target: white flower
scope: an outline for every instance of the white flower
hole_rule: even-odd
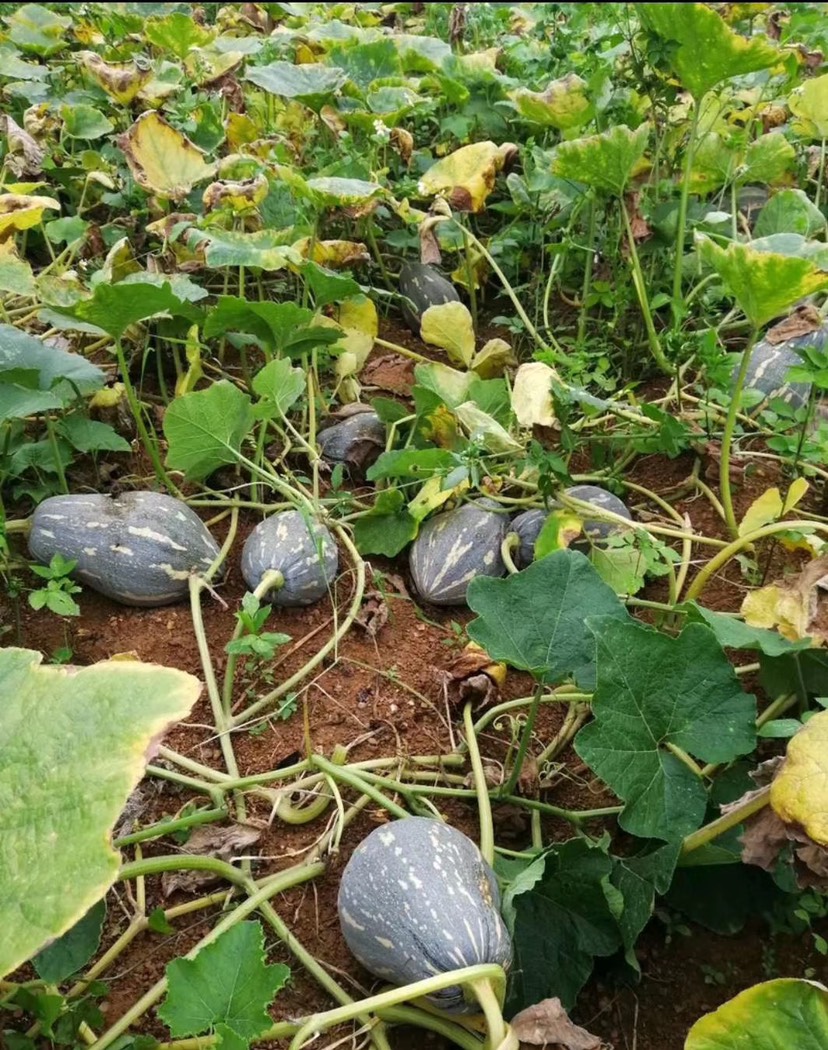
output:
[[[390,138],[390,130],[381,119],[376,119],[373,123],[375,134],[378,138],[384,141],[388,141]]]

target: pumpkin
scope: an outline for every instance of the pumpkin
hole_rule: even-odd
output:
[[[512,953],[510,938],[500,914],[500,895],[495,876],[474,843],[458,830],[431,818],[410,817],[375,828],[354,851],[342,874],[338,897],[338,914],[345,941],[357,960],[375,976],[403,985],[463,967],[487,963],[509,967]],[[433,1005],[455,1012],[477,1011],[477,1005],[467,1006],[460,986],[452,986],[430,998]]]
[[[268,570],[275,570],[282,574],[283,582],[268,593],[268,600],[277,605],[290,607],[309,605],[323,597],[337,574],[338,566],[338,550],[331,534],[325,526],[317,522],[310,523],[299,511],[285,511],[273,515],[258,524],[248,537],[243,548],[241,566],[243,576],[251,591],[257,587]]]
[[[521,513],[512,520],[510,530],[518,535],[520,542],[514,554],[515,567],[524,568],[534,560],[535,544],[549,514],[561,506],[553,500],[548,511],[533,509]],[[597,486],[589,485],[578,485],[565,490],[566,495],[604,509],[632,520],[632,516],[623,502],[611,492]],[[618,527],[611,523],[595,520],[585,519],[583,523],[585,536],[594,543],[605,539]],[[573,543],[573,547],[586,546],[582,539]]]
[[[565,490],[565,495],[621,516],[632,521],[632,515],[624,503],[612,493],[598,486],[585,484],[574,486]],[[606,539],[609,535],[617,530],[618,526],[610,522],[591,519],[584,519],[583,524],[585,535],[594,542]]]
[[[102,494],[54,496],[41,502],[34,512],[28,548],[34,560],[47,565],[56,553],[77,563],[72,576],[102,594],[125,605],[152,607],[173,603],[188,594],[190,574],[207,570],[219,553],[217,544],[197,514],[183,502],[168,495],[149,491],[124,492],[114,499]]]
[[[422,316],[429,307],[450,302],[460,302],[460,297],[453,284],[432,267],[423,263],[405,262],[401,268],[399,280],[399,293],[403,296],[402,311],[405,322],[416,335],[420,335]]]
[[[501,554],[501,546],[507,530],[508,518],[497,511],[498,504],[491,500],[482,499],[434,516],[424,524],[410,550],[409,566],[416,589],[424,600],[435,605],[456,605],[465,603],[468,583],[477,576],[503,576],[506,570]]]
[[[790,369],[803,363],[802,351],[809,349],[823,349],[828,341],[828,322],[813,331],[803,335],[796,336],[784,342],[774,344],[765,339],[756,344],[749,363],[743,389],[761,395],[761,403],[748,406],[748,411],[754,412],[771,398],[780,398],[794,408],[804,407],[808,402],[811,391],[811,384],[806,382],[788,382],[787,377]],[[734,384],[739,366],[739,357],[733,371]]]
[[[386,445],[386,433],[385,426],[374,411],[362,411],[353,414],[320,432],[317,438],[322,458],[329,463],[342,463],[353,469],[363,470],[375,461]]]
[[[548,516],[546,511],[539,509],[531,509],[517,515],[511,522],[510,531],[518,535],[520,542],[513,555],[513,559],[517,568],[521,569],[531,564],[534,559],[534,550],[536,541]]]

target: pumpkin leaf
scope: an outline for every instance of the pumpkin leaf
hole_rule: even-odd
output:
[[[4,933],[0,941],[0,975],[11,972],[46,944],[73,927],[116,881],[121,857],[110,845],[109,833],[142,775],[148,746],[171,722],[187,716],[201,691],[197,680],[185,672],[131,661],[108,661],[82,668],[42,666],[42,654],[18,648],[0,649],[0,674],[5,698],[0,708],[0,736],[4,743],[4,761],[0,770],[0,793],[6,801],[0,812],[0,837],[3,843],[3,858],[0,862],[0,919]]]
[[[813,236],[826,228],[826,218],[802,190],[788,188],[775,193],[764,206],[757,217],[754,229],[754,237],[761,238],[780,233],[793,233],[808,237]]]
[[[361,179],[325,176],[308,179],[305,185],[320,207],[347,207],[361,205],[386,192],[381,185]]]
[[[107,62],[94,52],[88,51],[78,51],[72,57],[80,62],[88,75],[115,101],[122,105],[129,105],[153,78],[152,68],[142,69],[133,61],[114,63]]]
[[[6,238],[11,231],[22,231],[38,225],[42,222],[44,211],[49,210],[55,210],[60,211],[60,204],[54,198],[14,193],[1,193],[0,198],[0,241]]]
[[[792,113],[799,118],[796,131],[814,139],[825,139],[828,135],[828,73],[821,76],[806,80],[792,91],[788,98],[788,105]]]
[[[473,357],[470,367],[478,376],[484,379],[494,378],[501,375],[507,366],[516,364],[512,348],[505,340],[498,338],[492,338]]]
[[[266,412],[268,418],[273,414],[284,417],[289,410],[306,389],[306,375],[301,368],[292,366],[287,358],[277,358],[267,364],[253,377],[252,384],[253,391],[263,400],[256,406],[256,413],[261,419]]]
[[[555,151],[552,169],[555,175],[594,187],[599,190],[620,196],[639,166],[648,143],[649,127],[645,124],[634,131],[622,124],[599,134],[584,137],[561,143]]]
[[[756,650],[771,658],[810,647],[810,640],[791,641],[784,637],[777,631],[756,626],[746,622],[733,615],[719,612],[705,608],[692,601],[676,607],[677,611],[685,612],[688,617],[688,622],[701,622],[706,624],[714,633],[721,646],[725,648]]]
[[[785,823],[800,826],[811,839],[823,846],[828,846],[828,743],[828,711],[820,711],[812,716],[788,743],[785,757],[771,784],[771,807]]]
[[[517,147],[509,142],[499,146],[489,140],[463,146],[435,163],[423,174],[418,185],[419,193],[424,196],[443,195],[454,210],[477,213],[483,210],[487,198],[494,188],[497,174],[508,160],[517,153]]]
[[[161,52],[170,52],[180,59],[185,59],[193,48],[201,48],[210,43],[216,32],[198,24],[190,15],[181,12],[174,12],[161,18],[157,17],[149,19],[144,28],[144,38]]]
[[[272,230],[261,230],[250,232],[222,230],[216,227],[205,230],[190,229],[187,233],[187,243],[192,247],[203,244],[205,262],[210,268],[238,267],[251,267],[270,272],[281,270],[290,264],[299,265],[302,261],[301,256],[283,241],[281,232]]]
[[[502,579],[479,577],[469,582],[467,604],[479,616],[467,626],[469,637],[483,647],[493,659],[529,672],[542,683],[558,684],[571,675],[580,687],[591,690],[595,682],[595,636],[586,624],[583,609],[587,608],[595,615],[626,621],[628,614],[618,598],[599,577],[585,556],[579,552],[568,550],[554,552],[515,575]]]
[[[0,241],[0,291],[20,296],[33,297],[36,293],[36,286],[33,272],[29,263],[25,260],[18,257],[14,252],[3,250],[4,246]],[[9,240],[5,245],[13,245],[13,241]]]
[[[559,509],[551,512],[545,521],[535,542],[534,557],[538,560],[549,555],[555,551],[568,549],[571,543],[580,536],[583,531],[583,523],[580,517],[572,512],[563,509]]]
[[[696,1022],[688,1034],[683,1050],[775,1050],[782,1047],[794,1047],[798,1050],[822,1050],[828,1043],[828,989],[815,982],[791,978],[781,978],[758,984],[742,992]]]
[[[781,60],[780,52],[764,36],[745,37],[735,31],[712,9],[701,3],[687,3],[678,5],[650,4],[638,8],[643,25],[665,39],[676,42],[678,46],[669,52],[668,60],[683,85],[698,102],[706,92],[726,79],[768,68]]]
[[[106,901],[100,900],[94,904],[84,916],[60,937],[38,953],[32,960],[32,964],[40,978],[50,984],[60,984],[73,974],[81,970],[97,951],[100,942],[103,923],[106,916]]]
[[[513,381],[511,399],[512,410],[519,424],[525,427],[531,427],[536,425],[550,427],[555,425],[555,416],[552,395],[552,385],[558,378],[556,372],[549,366],[542,362],[531,362],[520,365]]]
[[[248,67],[245,79],[269,93],[285,98],[306,102],[315,108],[342,86],[347,78],[347,73],[342,69],[317,63],[308,63],[300,65],[282,61],[277,61],[265,66]]]
[[[697,239],[702,259],[716,271],[722,279],[729,293],[733,296],[752,325],[757,328],[787,311],[798,300],[828,286],[828,273],[821,272],[808,259],[761,251],[744,244],[731,242],[725,250],[708,238],[701,236]]]
[[[153,283],[130,283],[112,285],[99,282],[91,298],[81,300],[71,307],[54,307],[51,312],[57,316],[69,318],[94,327],[101,334],[108,334],[119,341],[128,328],[137,322],[161,315],[181,316],[193,321],[199,320],[202,316],[200,311],[174,294],[170,283],[165,283],[160,287]]]
[[[522,443],[515,440],[504,427],[499,424],[492,416],[480,409],[475,402],[469,401],[457,406],[454,413],[469,441],[481,447],[488,452],[495,454],[513,453],[522,451],[524,447]]]
[[[738,528],[738,536],[744,536],[770,523],[778,520],[783,515],[783,502],[778,488],[773,487],[762,494],[753,501],[741,521]]]
[[[373,481],[402,477],[427,478],[437,473],[444,474],[462,464],[461,458],[448,450],[440,449],[408,449],[383,452],[368,470],[366,479]]]
[[[33,53],[43,57],[49,56],[64,48],[68,41],[66,31],[72,24],[72,18],[58,14],[39,4],[23,4],[13,14],[4,18],[7,25],[9,39],[23,51]]]
[[[631,596],[637,594],[643,587],[646,581],[647,563],[642,553],[633,546],[627,544],[619,547],[606,547],[594,546],[590,552],[590,560],[601,578],[607,583],[616,594]]]
[[[106,380],[105,372],[80,355],[47,345],[40,340],[10,325],[0,325],[0,384],[15,382],[28,388],[49,391],[62,400],[74,397],[77,393],[88,394],[103,387]],[[22,371],[31,373],[31,382],[23,382]]]
[[[290,969],[282,964],[268,965],[265,960],[264,934],[260,922],[246,920],[231,927],[191,957],[176,959],[167,965],[168,994],[157,1013],[175,1038],[197,1035],[211,1031],[218,1025],[224,1026],[247,1044],[272,1025],[267,1008],[290,977]]]
[[[420,333],[424,342],[445,350],[450,360],[467,368],[471,363],[475,348],[475,337],[472,317],[466,306],[459,302],[448,302],[428,307],[422,315]]]
[[[378,492],[373,508],[357,519],[353,525],[354,536],[358,550],[363,554],[378,554],[394,558],[418,533],[418,522],[405,507],[405,498],[399,490],[391,488]]]
[[[511,885],[504,895],[503,914],[513,938],[515,956],[507,1006],[507,1013],[524,1008],[554,993],[568,1010],[592,972],[594,958],[609,956],[621,947],[621,938],[615,914],[616,895],[610,881],[614,863],[604,849],[585,840],[574,839],[556,846],[530,864]],[[550,929],[555,931],[555,937],[547,936]]]
[[[822,624],[821,603],[828,571],[828,558],[821,556],[808,563],[799,573],[748,593],[743,600],[741,611],[747,623],[758,628],[775,628],[787,639],[794,642],[813,637],[817,644],[828,639],[828,634]]]
[[[215,165],[207,163],[202,151],[180,132],[174,128],[155,111],[151,110],[140,116],[128,130],[116,140],[124,155],[134,179],[143,189],[160,197],[177,201],[185,198],[196,184],[214,175]]]
[[[595,633],[597,652],[597,682],[592,708],[595,720],[580,731],[575,740],[575,751],[626,805],[618,821],[631,835],[675,841],[701,826],[708,796],[703,781],[675,754],[676,748],[706,762],[728,762],[755,747],[756,700],[744,690],[711,630],[699,624],[688,624],[676,639],[628,620],[588,617],[588,623]]]
[[[519,114],[526,119],[545,127],[553,127],[563,131],[580,127],[587,123],[593,116],[594,108],[587,95],[587,83],[575,73],[569,73],[563,78],[551,81],[542,93],[521,88],[509,94]]]
[[[97,139],[109,134],[114,128],[114,124],[98,109],[92,106],[80,104],[81,105],[65,106],[61,107],[61,117],[67,137],[89,141]]]
[[[175,399],[169,406],[164,414],[163,429],[169,445],[167,464],[171,469],[183,471],[190,479],[201,480],[220,467],[238,462],[242,444],[252,425],[253,413],[250,398],[228,380],[220,380],[204,390],[191,392]]]

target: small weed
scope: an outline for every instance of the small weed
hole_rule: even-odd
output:
[[[32,565],[31,570],[35,575],[46,581],[44,585],[30,592],[28,597],[29,605],[35,610],[46,608],[60,616],[80,616],[80,607],[71,595],[81,592],[81,587],[72,581],[69,574],[73,571],[77,564],[76,560],[69,560],[56,553],[51,560],[49,566]]]

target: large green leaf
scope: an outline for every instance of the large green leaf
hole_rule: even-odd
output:
[[[824,230],[826,226],[826,220],[823,214],[801,189],[783,189],[770,198],[758,215],[754,229],[754,237],[760,238],[780,233],[794,233],[809,237]]]
[[[531,673],[542,683],[558,683],[571,675],[582,688],[591,689],[595,681],[595,637],[585,621],[586,614],[628,621],[628,613],[616,595],[601,579],[586,557],[578,551],[562,550],[551,554],[519,573],[503,579],[478,577],[469,584],[466,602],[479,617],[468,625],[468,634],[494,658]]]
[[[681,847],[679,843],[667,843],[630,856],[616,858],[611,880],[613,885],[623,897],[623,907],[618,922],[628,963],[637,970],[638,966],[634,951],[636,941],[653,914],[656,894],[662,895],[667,892],[672,880]]]
[[[297,65],[282,61],[277,61],[265,66],[248,67],[245,79],[268,92],[282,97],[315,103],[334,93],[342,86],[347,78],[346,72],[341,69],[316,63]]]
[[[571,1008],[592,970],[594,957],[612,955],[621,945],[621,937],[616,919],[617,895],[611,883],[612,861],[603,848],[584,839],[574,839],[555,847],[532,863],[512,884],[504,895],[503,912],[513,937],[515,954],[508,1006],[510,1013],[552,996],[559,997],[566,1009]]]
[[[597,642],[597,685],[593,701],[594,721],[580,731],[574,745],[581,759],[627,804],[618,821],[628,832],[643,837],[675,840],[696,829],[703,821],[708,796],[703,780],[682,760],[681,751],[706,763],[727,762],[755,747],[756,698],[744,692],[733,669],[711,631],[700,624],[690,624],[674,639],[632,621],[589,617]]]
[[[265,963],[264,937],[260,922],[239,922],[225,931],[219,938],[196,953],[194,957],[173,960],[167,967],[168,996],[157,1012],[176,1038],[208,1033],[223,1025],[247,1044],[273,1024],[266,1009],[290,976],[290,969],[282,964],[269,965]]]
[[[163,426],[169,447],[166,464],[172,469],[182,471],[190,478],[199,481],[221,466],[233,464],[238,461],[242,444],[253,423],[253,412],[250,397],[228,380],[221,380],[204,390],[191,392],[175,399],[165,412]]]
[[[647,144],[650,129],[644,124],[635,131],[621,124],[607,131],[561,143],[556,149],[552,167],[553,173],[562,178],[584,183],[597,189],[617,195],[622,194],[642,158]]]
[[[702,259],[718,273],[730,294],[734,297],[753,326],[760,327],[772,319],[785,313],[798,300],[828,286],[828,274],[818,270],[810,260],[771,252],[758,251],[753,247],[732,241],[725,250],[706,237],[700,237],[698,243]]]
[[[718,14],[705,4],[699,3],[639,4],[636,10],[645,26],[667,40],[674,41],[677,45],[669,55],[669,62],[684,86],[697,101],[715,85],[729,78],[767,68],[780,60],[780,52],[765,38],[760,36],[744,37],[730,28]]]
[[[793,642],[782,636],[778,631],[751,626],[736,616],[708,609],[691,601],[677,608],[687,614],[689,622],[701,622],[706,624],[714,633],[720,645],[726,648],[758,650],[771,658],[809,648],[811,644],[810,638]]]
[[[153,283],[135,283],[125,284],[98,284],[91,298],[82,300],[71,307],[53,307],[52,312],[96,327],[101,334],[108,334],[119,340],[131,325],[153,317],[169,315],[183,316],[191,321],[199,321],[202,316],[200,311],[174,294],[170,283],[164,283],[160,288]]]
[[[742,992],[711,1013],[701,1018],[691,1029],[684,1045],[684,1050],[824,1050],[828,1045],[828,989],[818,983],[792,978],[781,978],[756,985]]]
[[[19,6],[12,15],[4,19],[9,28],[9,38],[21,49],[44,57],[51,55],[65,47],[68,42],[66,31],[72,24],[72,18],[58,14],[39,4],[25,4]]]
[[[34,390],[49,391],[61,400],[73,397],[76,393],[89,394],[100,389],[106,381],[106,377],[99,367],[77,354],[52,346],[7,324],[0,324],[0,384],[16,383]],[[21,370],[33,374],[29,378],[35,380],[22,382]]]
[[[201,691],[197,680],[185,672],[129,661],[106,661],[84,669],[41,665],[42,654],[22,649],[0,649],[0,749],[0,929],[0,976],[10,972],[80,920],[116,880],[121,857],[109,844],[110,831],[143,773],[147,749],[171,722],[187,716]]]
[[[41,951],[32,959],[32,963],[39,976],[49,984],[59,984],[75,973],[81,970],[96,952],[100,942],[102,928],[106,913],[106,904],[104,900],[100,900],[71,928],[55,941]]]

